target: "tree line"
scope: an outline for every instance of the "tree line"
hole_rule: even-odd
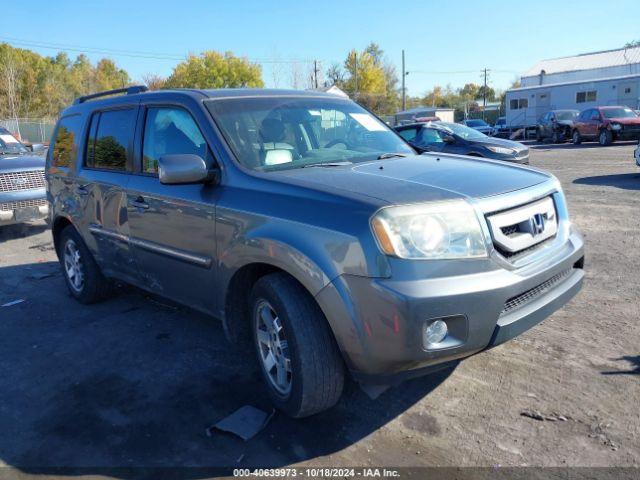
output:
[[[72,60],[65,52],[52,57],[42,56],[30,50],[17,48],[3,42],[0,46],[0,118],[54,118],[77,97],[99,91],[120,88],[131,84],[132,80],[127,72],[110,59],[104,58],[93,64],[82,54]],[[397,70],[377,43],[371,42],[364,50],[349,50],[343,63],[333,63],[323,72],[317,62],[307,63],[307,73],[301,70],[300,64],[291,65],[290,85],[295,88],[310,88],[336,85],[365,107],[380,115],[393,114],[401,108],[401,92]],[[141,79],[150,89],[173,88],[205,88],[264,87],[262,69],[259,64],[229,52],[222,53],[213,50],[190,56],[174,67],[172,73],[166,78],[151,73]],[[491,88],[469,83],[455,90],[449,86],[437,86],[420,96],[406,96],[407,108],[418,106],[448,107],[457,109],[459,118],[463,111],[477,108],[479,99],[486,93],[487,101],[494,101],[501,96]],[[278,70],[274,69],[272,83],[281,87]]]

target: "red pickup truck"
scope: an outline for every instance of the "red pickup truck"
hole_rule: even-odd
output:
[[[593,107],[582,111],[574,122],[572,134],[572,143],[578,144],[585,140],[589,140],[598,141],[600,145],[608,145],[617,140],[631,140],[640,138],[640,118],[634,111],[627,107],[621,106]]]

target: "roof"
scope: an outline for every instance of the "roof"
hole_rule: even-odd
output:
[[[131,93],[123,95],[117,95],[102,97],[95,97],[89,101],[85,101],[81,103],[75,103],[65,109],[61,115],[64,116],[77,113],[87,108],[92,110],[98,108],[125,103],[134,103],[143,98],[157,97],[158,98],[166,98],[172,95],[178,95],[183,98],[188,97],[198,100],[207,99],[219,99],[248,97],[316,97],[327,98],[333,100],[342,100],[338,95],[314,91],[305,91],[301,90],[244,88],[233,89],[229,89],[174,89],[147,91],[139,93]]]
[[[639,74],[635,74],[593,79],[574,80],[565,82],[549,83],[545,83],[541,85],[533,85],[524,87],[512,88],[507,90],[507,93],[512,92],[531,90],[541,89],[543,90],[552,87],[583,84],[591,84],[610,81],[630,80],[640,78],[640,72]]]
[[[452,111],[456,110],[452,108],[428,107],[417,107],[413,108],[402,111],[397,112],[396,115],[409,114],[419,113],[427,111]]]
[[[588,53],[578,55],[542,60],[522,75],[524,77],[538,76],[543,69],[546,75],[565,72],[621,66],[640,63],[640,47],[633,48],[625,48]]]

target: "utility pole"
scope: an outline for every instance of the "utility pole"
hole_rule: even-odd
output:
[[[406,96],[405,79],[406,75],[405,66],[405,52],[403,48],[402,53],[402,111],[406,111]]]
[[[488,69],[484,68],[483,72],[484,80],[483,85],[484,83],[483,92],[483,105],[482,118],[484,121],[485,117],[486,106],[487,86],[487,77]]]
[[[314,60],[314,81],[315,89],[318,89],[318,69],[317,60]]]

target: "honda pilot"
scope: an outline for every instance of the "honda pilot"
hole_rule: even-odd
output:
[[[331,407],[339,400],[347,375],[361,383],[388,386],[406,378],[421,375],[507,341],[535,325],[568,302],[581,288],[583,277],[583,239],[571,221],[559,181],[544,171],[490,160],[442,153],[416,154],[392,129],[351,100],[316,92],[265,90],[173,90],[146,92],[143,86],[81,97],[61,114],[47,160],[47,182],[55,247],[70,294],[85,305],[106,298],[113,283],[130,284],[219,318],[227,337],[256,358],[268,392],[275,406],[294,417],[308,416]]]

